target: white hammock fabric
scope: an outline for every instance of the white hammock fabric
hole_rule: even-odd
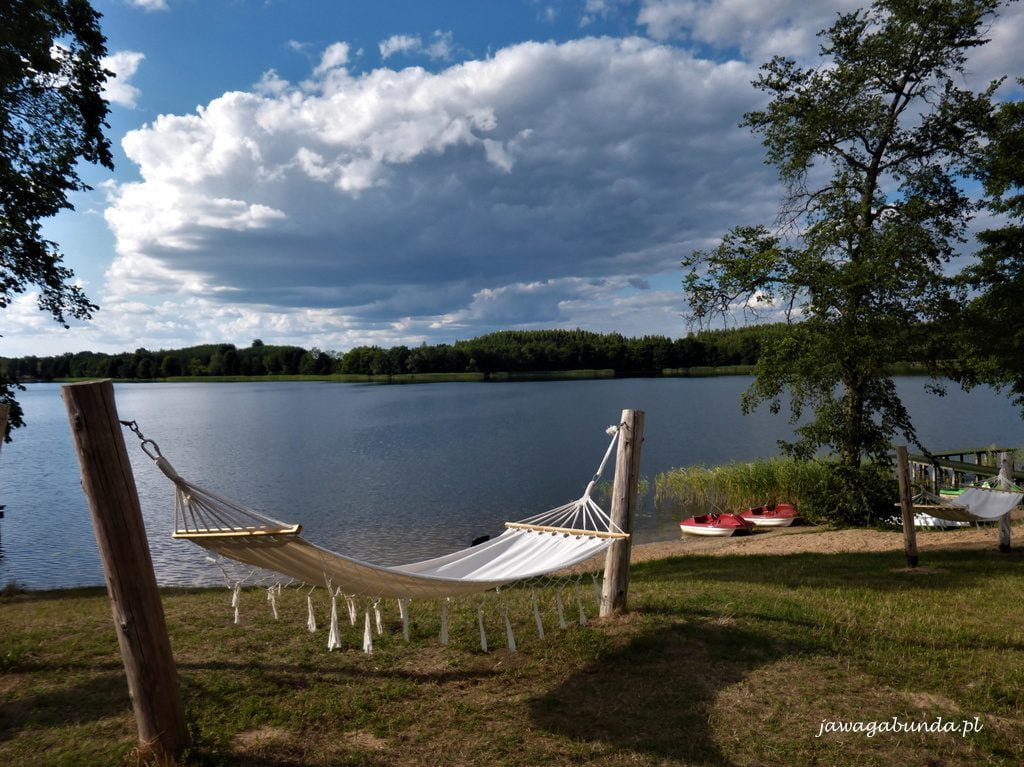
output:
[[[201,487],[181,477],[161,454],[153,440],[143,440],[143,448],[163,473],[174,483],[176,492],[174,537],[189,540],[228,559],[274,571],[310,585],[328,585],[344,594],[372,597],[433,599],[469,595],[565,569],[582,562],[607,549],[615,540],[628,537],[590,497],[615,445],[618,429],[610,427],[611,440],[598,471],[580,499],[519,522],[506,524],[509,529],[495,539],[441,557],[394,567],[371,564],[317,546],[300,537],[301,526],[281,522]]]
[[[939,503],[930,504],[926,507],[930,516],[945,520],[961,522],[988,521],[996,521],[1019,505],[1024,495],[1018,492],[977,488],[967,488],[960,495],[949,498],[939,497]]]

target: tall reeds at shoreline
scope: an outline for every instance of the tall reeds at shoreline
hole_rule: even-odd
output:
[[[810,502],[820,488],[827,483],[829,467],[826,463],[817,461],[798,461],[782,458],[771,458],[748,462],[735,462],[711,468],[699,465],[674,469],[658,474],[655,480],[655,507],[658,512],[692,514],[733,512],[771,502],[783,502],[795,504],[805,516],[816,516]]]

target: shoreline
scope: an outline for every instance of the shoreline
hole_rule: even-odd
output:
[[[496,383],[518,381],[589,380],[652,378],[702,378],[752,375],[754,365],[732,365],[728,366],[703,366],[654,370],[577,369],[548,371],[474,372],[405,373],[388,375],[336,374],[308,375],[298,374],[177,376],[146,379],[127,378],[63,377],[17,381],[23,385],[44,383],[61,384],[100,380],[109,380],[121,384],[167,383],[219,383],[308,382],[406,384],[444,382],[477,382]]]
[[[849,528],[807,527],[801,526],[737,537],[719,538],[683,538],[667,541],[638,544],[631,549],[631,563],[636,563],[687,555],[710,556],[742,556],[775,555],[781,556],[810,553],[829,554],[903,552],[903,533],[899,531],[884,531],[862,528]],[[918,530],[916,536],[918,550],[998,550],[999,531],[997,527],[985,528],[972,527],[937,531]],[[1022,551],[1020,537],[1024,533],[1021,524],[1014,524],[1016,544],[1014,551]]]
[[[805,554],[903,553],[903,534],[899,531],[885,531],[863,528],[837,528],[810,526],[799,526],[778,530],[773,530],[742,536],[723,538],[682,537],[669,540],[640,543],[631,548],[631,564],[691,556],[785,556]],[[918,551],[965,550],[998,552],[999,528],[975,528],[936,530],[917,530]],[[6,593],[4,585],[0,585],[0,597],[9,597],[21,593],[37,595],[51,593],[60,594],[86,590],[106,589],[103,584],[70,586],[44,589],[23,588],[16,581],[6,585],[16,590]],[[605,552],[569,569],[568,573],[585,572],[604,567]],[[223,590],[223,585],[159,585],[161,591]],[[1016,543],[1008,556],[1024,554],[1024,525],[1015,520],[1014,529]]]
[[[654,378],[688,378],[753,377],[756,365],[724,365],[648,370],[590,369],[522,371],[406,373],[384,375],[350,374],[195,375],[146,378],[60,377],[49,379],[22,379],[15,382],[22,385],[41,384],[62,384],[101,380],[108,380],[120,384],[173,383],[249,383],[272,382],[322,382],[347,383],[404,384],[447,382],[496,383],[530,381],[567,381]],[[930,378],[925,369],[913,363],[893,365],[888,375],[898,378]]]

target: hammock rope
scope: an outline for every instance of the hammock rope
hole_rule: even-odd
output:
[[[447,555],[405,565],[388,567],[366,562],[316,546],[300,537],[301,525],[284,522],[183,478],[162,454],[156,442],[145,437],[133,421],[123,423],[139,437],[143,451],[175,487],[174,538],[189,540],[225,558],[282,574],[307,585],[327,585],[333,600],[339,595],[397,599],[458,597],[489,591],[514,582],[550,574],[576,565],[607,549],[617,539],[629,537],[591,497],[608,462],[618,438],[618,426],[607,428],[610,441],[596,473],[579,499],[516,522],[506,523],[506,530],[496,538]]]

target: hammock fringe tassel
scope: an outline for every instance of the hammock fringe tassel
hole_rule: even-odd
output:
[[[545,614],[551,605],[542,589],[554,590],[554,613],[562,630],[569,628],[566,612],[566,588],[574,588],[577,619],[572,621],[580,626],[588,625],[587,611],[588,591],[585,585],[586,575],[558,577],[546,583],[526,584],[530,591],[517,601],[509,601],[509,592],[497,591],[488,599],[460,603],[474,612],[481,653],[490,653],[492,637],[488,637],[487,622],[492,618],[500,621],[504,628],[505,645],[510,653],[519,651],[512,613],[522,610],[527,623],[531,617],[539,640],[546,639]],[[359,624],[358,613],[360,609],[355,598],[328,584],[327,589],[330,600],[329,616],[327,620],[328,635],[326,642],[328,651],[342,649],[344,640],[340,626],[341,616],[347,613],[353,627]],[[362,610],[362,650],[369,655],[374,653],[375,635],[382,636],[385,629],[381,599],[367,599]],[[464,612],[452,614],[453,605],[460,604],[448,596],[433,603],[439,619],[439,645],[450,646],[452,639],[452,621]],[[410,598],[396,599],[404,642],[411,642],[412,615]],[[231,601],[235,624],[244,624],[241,614],[244,580],[230,580]],[[280,619],[281,583],[266,587],[266,600],[275,621]],[[312,587],[306,595],[306,629],[313,634],[318,628],[312,592],[318,587]],[[339,615],[339,599],[345,599],[344,611]],[[489,617],[488,610],[495,611]]]
[[[479,605],[477,609],[480,638],[480,648],[483,653],[488,653],[488,645],[485,631],[483,613],[483,606]]]
[[[331,593],[331,607],[330,626],[327,647],[330,652],[341,647],[339,635],[337,609],[337,596]]]
[[[269,603],[274,619],[278,621],[279,617],[276,598],[278,589],[278,585],[274,585],[267,588],[267,600]]]
[[[241,584],[240,582],[236,582],[233,587],[232,600],[231,604],[234,610],[233,621],[235,625],[241,624],[240,609],[240,594]]]
[[[317,627],[311,594],[307,594],[307,609],[308,613],[307,618],[307,630],[312,633],[316,632]]]
[[[406,642],[410,641],[409,617],[408,610],[409,598],[403,598],[398,600],[398,604],[403,631],[403,637]]]
[[[363,638],[363,649],[364,653],[371,655],[373,654],[373,634],[371,628],[370,614],[369,609],[366,609],[365,616]]]

